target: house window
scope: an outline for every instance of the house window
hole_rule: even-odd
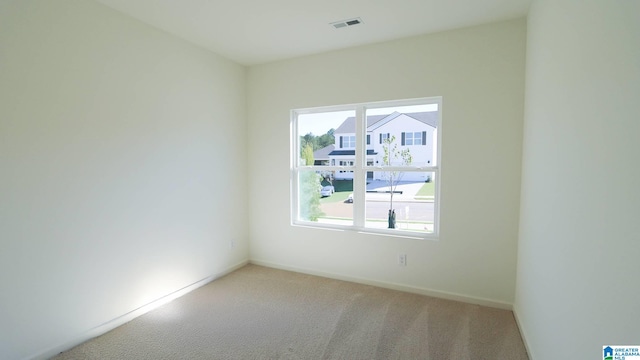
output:
[[[343,148],[355,148],[356,140],[356,136],[341,136],[340,139],[341,144],[340,147]]]
[[[441,98],[431,98],[358,104],[354,105],[292,110],[291,173],[291,220],[293,225],[359,231],[422,238],[437,237],[440,202],[439,191],[440,186]]]
[[[406,146],[417,145],[426,145],[426,131],[422,132],[403,132],[401,136],[402,136],[401,143]]]

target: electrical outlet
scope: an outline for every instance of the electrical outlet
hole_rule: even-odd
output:
[[[405,254],[399,254],[398,257],[398,264],[401,266],[407,266],[407,255]]]

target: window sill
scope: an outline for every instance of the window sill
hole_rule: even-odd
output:
[[[415,231],[411,231],[399,229],[385,229],[365,228],[353,226],[349,226],[329,224],[321,224],[314,222],[297,221],[292,223],[290,226],[314,229],[334,231],[354,232],[359,234],[372,235],[419,240],[423,240],[440,241],[437,233],[420,233]]]

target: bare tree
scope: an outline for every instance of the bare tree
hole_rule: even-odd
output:
[[[383,158],[383,166],[403,166],[410,165],[412,161],[412,156],[410,153],[409,149],[405,149],[399,150],[398,147],[395,136],[390,136],[383,141],[383,149],[384,153]],[[393,207],[393,198],[398,184],[402,178],[403,172],[395,171],[386,171],[383,175],[388,184],[390,196],[390,203],[388,219],[388,228],[395,228],[396,222],[396,218],[395,211]]]

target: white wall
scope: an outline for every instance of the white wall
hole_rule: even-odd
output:
[[[0,23],[0,359],[30,358],[82,337],[89,330],[199,280],[224,271],[248,259],[248,236],[246,212],[245,68],[90,1],[39,1],[21,0],[3,4]],[[228,246],[231,238],[239,242],[235,248]]]
[[[248,103],[249,177],[251,260],[258,263],[394,286],[461,295],[467,299],[488,300],[493,304],[509,307],[514,300],[523,114],[526,23],[521,19],[294,59],[251,67],[248,73]],[[415,240],[358,233],[296,227],[290,225],[289,196],[289,113],[290,109],[360,102],[424,97],[443,96],[443,112],[441,237],[439,241]],[[408,267],[397,266],[397,254],[408,253]]]
[[[602,359],[602,345],[631,345],[640,343],[640,220],[640,182],[640,141],[640,1],[594,1],[544,0],[534,2],[528,19],[526,109],[524,133],[522,190],[516,312],[533,359]]]

